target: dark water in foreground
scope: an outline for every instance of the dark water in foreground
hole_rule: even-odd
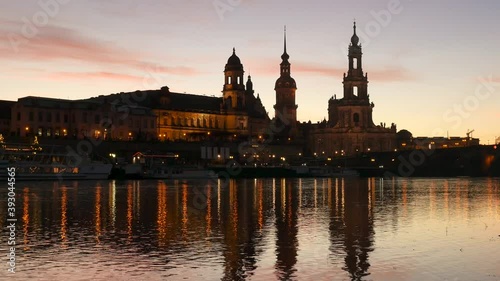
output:
[[[500,280],[500,180],[496,179],[285,179],[232,180],[227,186],[217,181],[161,181],[37,183],[17,183],[17,274],[7,273],[7,230],[3,229],[0,248],[2,258],[0,280]],[[7,190],[0,190],[0,225],[7,225]]]

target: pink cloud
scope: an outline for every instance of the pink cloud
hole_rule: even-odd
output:
[[[320,64],[316,64],[300,62],[291,64],[291,76],[303,74],[311,74],[330,77],[343,77],[344,72],[347,72],[347,68],[343,66],[342,67],[332,66],[327,66]],[[405,68],[397,66],[386,66],[368,72],[368,79],[372,81],[391,82],[407,81],[412,79],[413,75]],[[272,75],[279,76],[279,65],[274,63],[275,64],[263,63],[265,64],[260,64],[258,70],[259,74]],[[297,79],[299,77],[293,77]]]
[[[71,29],[57,26],[46,26],[32,39],[28,39],[20,44],[17,53],[11,46],[11,39],[7,36],[0,37],[0,60],[31,61],[45,61],[49,62],[56,61],[65,61],[70,60],[92,66],[99,66],[100,68],[119,67],[123,67],[145,73],[153,71],[161,74],[189,76],[198,74],[197,70],[193,68],[181,66],[166,66],[153,63],[148,61],[147,54],[118,47],[110,43],[87,37]],[[5,34],[10,34],[14,31],[12,22],[9,20],[9,25],[0,26],[0,31],[4,31]]]
[[[48,79],[61,80],[75,79],[78,80],[92,80],[96,79],[113,80],[125,81],[136,82],[142,82],[145,78],[137,76],[126,74],[107,72],[54,72],[47,75]]]
[[[385,67],[383,68],[368,72],[368,79],[373,81],[390,82],[398,82],[412,80],[413,76],[410,71],[404,68],[400,67]]]

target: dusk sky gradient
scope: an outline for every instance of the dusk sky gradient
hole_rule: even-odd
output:
[[[274,84],[279,75],[280,56],[283,52],[283,26],[286,25],[292,77],[297,81],[298,120],[317,122],[327,117],[328,99],[334,95],[342,98],[342,74],[347,71],[347,48],[352,32],[352,21],[356,18],[363,48],[363,71],[368,72],[370,100],[375,103],[374,122],[397,123],[398,129],[408,129],[415,136],[447,136],[465,136],[467,129],[475,129],[473,136],[480,138],[482,144],[492,143],[500,133],[500,51],[500,1],[432,1],[400,0],[399,12],[391,14],[390,20],[383,22],[375,16],[395,1],[331,1],[195,0],[171,1],[147,0],[140,1],[124,0],[66,0],[44,26],[40,24],[34,38],[23,36],[24,18],[33,22],[33,16],[43,11],[38,1],[2,1],[0,15],[0,99],[15,100],[26,95],[74,99],[167,86],[175,92],[221,96],[224,66],[234,47],[244,66],[245,76],[251,74],[255,89],[272,118],[275,99]],[[231,8],[224,12],[218,11],[214,3]],[[465,105],[464,111],[456,110]],[[19,45],[12,44],[14,38]]]

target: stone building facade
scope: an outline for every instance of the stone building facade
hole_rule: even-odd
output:
[[[370,97],[368,93],[368,75],[363,72],[362,63],[362,48],[359,42],[359,38],[356,34],[356,25],[354,22],[354,31],[348,51],[348,73],[344,73],[343,84],[343,98],[339,99],[335,96],[330,99],[328,103],[328,120],[315,126],[309,138],[309,143],[314,153],[331,156],[340,155],[353,155],[361,152],[376,151],[389,151],[397,148],[396,137],[396,126],[393,122],[390,127],[386,127],[385,124],[375,125],[372,116],[374,103],[370,101]]]
[[[208,96],[171,92],[169,88],[165,86],[158,90],[140,91],[103,96],[89,99],[100,104],[105,100],[117,100],[128,101],[128,105],[150,108],[156,117],[156,138],[160,140],[177,141],[197,141],[215,137],[230,140],[239,139],[245,137],[256,137],[269,126],[270,120],[259,96],[254,96],[253,83],[249,75],[245,84],[244,79],[244,69],[240,59],[233,48],[233,52],[224,68],[224,82],[221,96]]]
[[[150,140],[156,136],[156,117],[150,109],[142,107],[116,103],[112,105],[111,101],[101,102],[90,100],[70,100],[36,97],[30,97],[19,98],[11,109],[12,115],[10,129],[10,135],[24,137],[30,137],[35,136],[43,138],[62,137],[79,139],[88,138],[97,138],[119,140],[141,139]]]

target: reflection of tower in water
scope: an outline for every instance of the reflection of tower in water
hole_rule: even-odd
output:
[[[348,272],[352,280],[360,280],[365,276],[369,275],[368,271],[369,267],[369,254],[372,250],[373,238],[373,221],[371,215],[371,211],[373,199],[373,194],[368,186],[369,180],[350,180],[338,179],[331,185],[334,190],[331,194],[332,198],[328,201],[334,203],[330,207],[330,238],[331,244],[330,249],[334,259],[341,254],[340,247],[343,247],[343,252],[345,252],[345,265],[343,269]],[[369,187],[374,188],[374,186]]]
[[[292,186],[293,181],[282,179],[280,188],[277,188],[275,215],[276,235],[276,259],[277,257],[275,268],[280,280],[289,280],[294,274],[296,270],[295,265],[297,261],[297,257],[298,241],[297,237],[298,231],[297,225],[298,219],[298,209],[299,189]]]
[[[255,247],[261,242],[261,237],[259,229],[259,212],[253,198],[256,197],[255,193],[259,190],[248,185],[249,180],[236,184],[235,180],[231,180],[225,193],[223,188],[220,199],[230,204],[220,204],[221,212],[221,221],[220,226],[223,231],[225,248],[224,253],[224,276],[221,280],[245,280],[251,276],[256,268],[256,258],[259,254]]]

